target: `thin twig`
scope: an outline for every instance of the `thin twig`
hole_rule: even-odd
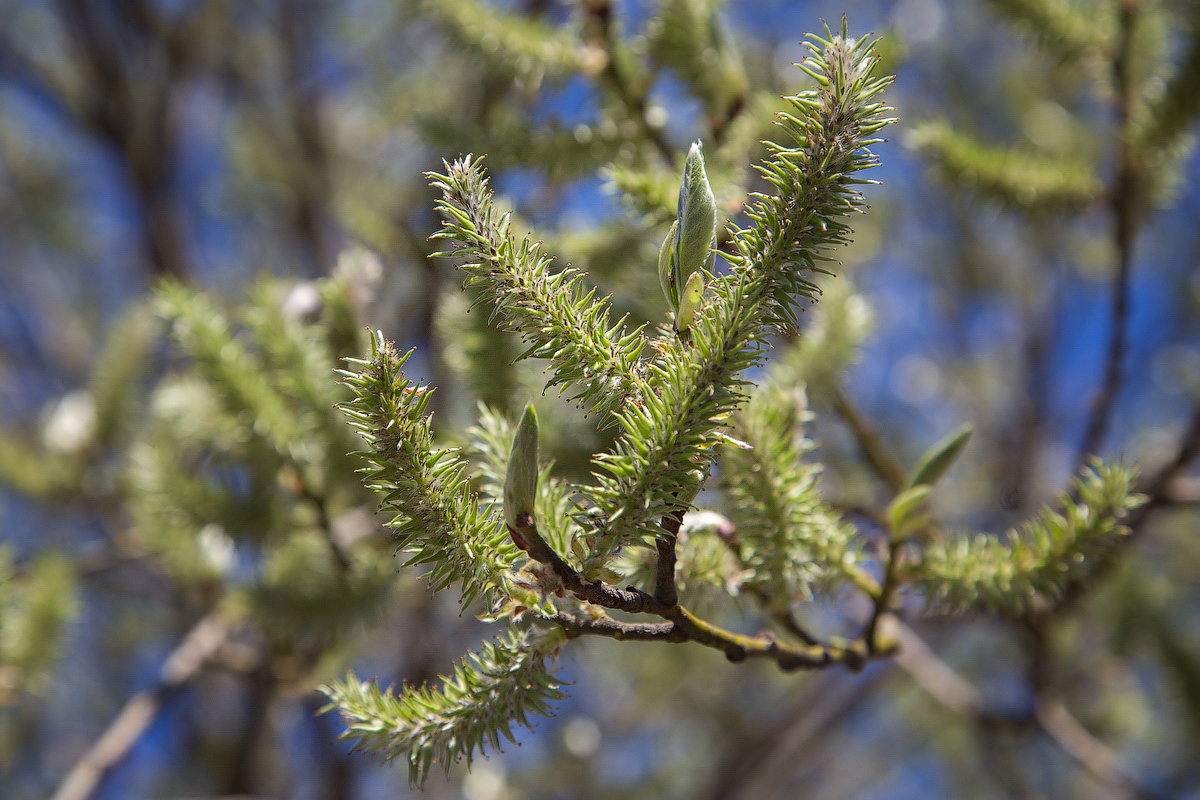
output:
[[[849,396],[839,387],[835,387],[834,408],[850,428],[868,462],[880,478],[886,482],[892,491],[900,492],[908,481],[905,470],[888,449],[874,426],[858,410]],[[900,555],[900,544],[889,535],[883,555],[883,576],[871,615],[860,638],[865,641],[870,652],[875,653],[877,628],[883,615],[889,611],[893,594],[897,586],[897,568]]]
[[[232,621],[223,609],[214,609],[200,620],[166,659],[157,684],[130,697],[114,721],[73,766],[61,783],[52,800],[85,800],[93,794],[108,771],[123,759],[154,721],[165,700],[193,678],[200,669],[227,640],[232,629]]]

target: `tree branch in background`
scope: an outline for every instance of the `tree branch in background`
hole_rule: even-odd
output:
[[[834,398],[834,406],[835,410],[851,430],[866,460],[880,478],[894,491],[898,491],[904,487],[907,477],[903,468],[887,448],[876,428],[857,408],[850,397],[841,387],[836,387]]]
[[[1059,698],[1051,696],[1044,687],[1037,690],[1034,710],[1031,714],[989,710],[977,689],[935,654],[931,648],[908,626],[902,626],[899,650],[894,660],[926,694],[950,711],[978,725],[990,728],[1034,727],[1046,735],[1082,768],[1109,787],[1126,795],[1139,798],[1160,798],[1156,794],[1136,780],[1114,751],[1087,731],[1069,711]]]
[[[1109,197],[1113,223],[1113,244],[1116,255],[1116,263],[1111,292],[1110,330],[1102,386],[1095,398],[1076,460],[1076,472],[1101,445],[1109,425],[1112,409],[1120,392],[1124,373],[1130,298],[1130,277],[1137,226],[1139,179],[1129,134],[1136,94],[1132,74],[1133,36],[1138,17],[1138,3],[1134,0],[1122,0],[1119,4],[1118,39],[1113,66],[1113,79],[1117,102],[1114,142],[1117,162]]]
[[[154,721],[165,702],[195,677],[208,660],[225,644],[233,629],[233,621],[225,610],[215,609],[199,620],[164,662],[157,684],[130,697],[116,718],[66,775],[53,796],[53,800],[85,800],[94,794],[106,774],[124,758]]]

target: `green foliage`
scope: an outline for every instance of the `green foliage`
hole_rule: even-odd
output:
[[[479,159],[464,159],[446,165],[446,174],[430,174],[431,182],[443,192],[438,207],[446,223],[437,236],[452,243],[451,249],[441,255],[464,258],[460,267],[467,275],[466,287],[480,290],[481,301],[491,304],[491,319],[502,329],[520,333],[531,345],[520,357],[547,358],[555,370],[549,385],[578,386],[574,398],[604,415],[640,389],[636,366],[644,341],[639,330],[625,332],[622,320],[609,325],[607,302],[595,302],[595,289],[583,290],[581,273],[570,268],[553,273],[549,271],[551,259],[541,254],[539,244],[513,237],[508,216],[497,216]]]
[[[475,477],[481,496],[495,502],[501,501],[510,461],[510,448],[516,437],[517,427],[492,409],[481,403],[478,408],[477,423],[466,431],[466,445],[463,452],[471,458]],[[553,461],[543,461],[538,468],[534,514],[539,533],[558,553],[571,554],[578,546],[576,537],[579,530],[572,517],[571,488],[567,482],[552,475]]]
[[[24,566],[19,575],[13,564],[9,547],[0,547],[0,708],[8,704],[15,689],[19,687],[28,692],[41,692],[45,686],[59,654],[68,625],[77,613],[76,585],[77,579],[74,567],[65,555],[53,553],[43,554]]]
[[[465,758],[468,766],[475,753],[487,747],[499,751],[503,738],[512,743],[511,723],[528,725],[529,714],[549,715],[550,704],[562,697],[556,681],[545,669],[545,659],[563,640],[553,632],[542,636],[510,632],[507,636],[485,644],[480,652],[471,654],[450,675],[443,677],[439,689],[407,689],[400,697],[351,675],[322,689],[347,720],[348,729],[343,738],[355,740],[357,748],[381,754],[390,760],[404,755],[408,760],[410,781],[415,785],[422,783],[434,763],[444,769]]]
[[[333,379],[334,352],[359,345],[347,272],[321,282],[288,286],[275,281],[259,284],[247,302],[230,312],[216,297],[175,282],[162,285],[155,303],[170,335],[170,372],[157,378],[141,426],[135,431],[123,464],[123,481],[135,525],[129,546],[152,556],[173,581],[238,611],[237,617],[261,626],[272,647],[304,653],[291,667],[310,668],[328,650],[369,621],[392,595],[394,576],[390,565],[370,543],[369,530],[352,532],[348,520],[369,495],[353,474],[358,461],[347,456],[357,441],[334,404],[346,395]]]
[[[400,548],[410,555],[405,565],[430,565],[427,577],[433,590],[460,583],[465,604],[480,596],[491,602],[517,552],[499,516],[480,506],[465,473],[466,462],[453,448],[435,448],[427,410],[430,392],[404,376],[403,367],[411,353],[401,355],[379,333],[373,339],[370,361],[350,360],[361,372],[342,372],[354,396],[342,408],[369,447],[363,482],[378,494],[383,512],[391,515],[390,525],[395,529]]]
[[[1104,187],[1100,177],[1106,170],[1069,152],[1043,153],[1019,146],[1003,147],[988,145],[942,121],[926,121],[912,130],[907,141],[936,167],[943,180],[960,190],[1030,212],[1083,210],[1103,199],[1120,203],[1140,215],[1165,205],[1179,185],[1177,164],[1191,149],[1190,127],[1200,112],[1200,46],[1194,33],[1200,30],[1200,15],[1190,6],[1177,21],[1164,6],[1156,3],[1106,4],[1081,3],[1068,0],[993,0],[992,5],[1016,26],[1031,34],[1039,45],[1066,64],[1090,68],[1111,67],[1111,73],[1096,76],[1112,83],[1111,90],[1117,97],[1117,178],[1124,186]],[[1174,65],[1167,62],[1171,31],[1181,27],[1189,32],[1182,55]]]
[[[1096,201],[1103,190],[1093,165],[1058,156],[1043,155],[1014,148],[1008,149],[987,145],[941,122],[929,122],[913,129],[906,138],[910,145],[933,163],[944,180],[987,199],[1004,205],[1034,210],[1069,210],[1082,208]]]
[[[538,453],[538,425],[536,413],[533,404],[528,404],[519,423],[508,458],[506,477],[503,492],[503,507],[506,523],[510,529],[525,526],[535,520],[535,502],[539,472]]]
[[[852,407],[848,369],[872,329],[871,308],[845,276],[827,281],[850,234],[882,130],[892,122],[877,41],[840,30],[811,38],[801,67],[816,85],[798,93],[775,70],[774,55],[735,45],[722,0],[661,0],[636,13],[606,0],[574,3],[567,23],[547,3],[401,0],[388,13],[422,17],[401,39],[366,13],[348,25],[386,52],[378,95],[323,104],[296,51],[247,38],[230,54],[176,32],[173,46],[138,63],[185,63],[247,93],[271,69],[306,87],[273,137],[236,118],[229,156],[284,198],[280,215],[300,230],[299,250],[328,261],[326,235],[364,237],[381,248],[402,307],[377,314],[399,333],[431,340],[422,360],[373,333],[368,345],[358,311],[388,297],[347,277],[343,267],[368,257],[353,247],[332,279],[292,286],[266,280],[238,303],[172,281],[114,326],[94,368],[28,431],[0,431],[0,480],[24,495],[99,510],[110,535],[94,575],[147,567],[168,581],[180,618],[228,610],[236,646],[218,652],[223,670],[296,692],[342,668],[352,635],[394,598],[393,547],[437,589],[460,588],[459,608],[505,631],[435,685],[386,690],[351,674],[323,689],[360,749],[408,761],[411,782],[498,747],[563,696],[546,662],[579,636],[713,647],[731,662],[765,658],[783,670],[862,667],[911,639],[898,623],[922,602],[930,615],[974,611],[1021,617],[1011,629],[1045,634],[1063,599],[1091,586],[1131,536],[1135,471],[1097,461],[1059,503],[1007,535],[946,537],[939,514],[993,517],[1031,501],[1025,484],[997,505],[966,506],[994,489],[1013,429],[1032,434],[1015,448],[1029,474],[1051,420],[1031,407],[1019,430],[990,415],[978,427],[1000,456],[962,481],[954,473],[969,427],[932,446],[907,475],[909,418],[883,405],[875,421],[902,422],[877,433]],[[1196,35],[1174,48],[1169,3],[996,0],[990,5],[1033,37],[1054,64],[1026,59],[1019,103],[1045,86],[1066,96],[1040,101],[1067,133],[1042,139],[1029,107],[1006,109],[1033,143],[996,147],[937,120],[917,127],[911,141],[951,185],[1022,212],[1049,238],[1095,246],[1096,232],[1043,224],[1099,209],[1120,219],[1116,238],[1132,249],[1139,218],[1165,202],[1198,111]],[[43,686],[71,612],[76,570],[65,556],[38,556],[16,567],[0,557],[0,702]],[[699,704],[712,687],[684,685],[706,662],[661,646],[667,657],[626,677],[639,714],[683,696],[668,718],[696,783],[699,734],[674,723],[693,713],[729,740],[768,750],[795,739],[762,722],[762,698],[777,699],[783,680]],[[1019,356],[1050,372],[1050,334],[1075,286],[1022,270],[1024,253],[1045,243],[979,234],[1026,303],[979,304],[980,330],[1015,310],[1031,330]],[[418,170],[435,152],[487,152],[491,179],[471,155],[429,174],[443,228],[433,237],[464,272],[464,293],[446,292],[440,268],[425,263],[428,213],[413,213]],[[635,219],[587,223],[546,208],[578,179],[602,170]],[[1162,619],[1151,632],[1159,662],[1197,708],[1197,661],[1184,629]],[[939,361],[946,404],[960,402],[959,378],[994,381],[967,408],[981,416],[1011,400],[984,359],[959,372]],[[955,251],[953,237],[932,237],[951,279],[932,287],[939,305],[952,308],[959,282],[998,284]],[[543,88],[586,87],[587,121],[563,123],[549,114]],[[1152,509],[1172,502],[1188,447],[1168,470],[1149,479]],[[442,634],[441,607],[429,600],[401,628]],[[607,678],[655,648],[621,648],[596,659]],[[308,43],[301,17],[323,18],[336,5],[318,4],[287,20],[289,44]],[[587,413],[547,400],[518,410],[544,379]],[[406,668],[425,674],[443,648],[403,647]],[[1115,113],[1067,93],[1086,75]],[[984,732],[995,717],[966,689],[961,704]],[[142,140],[104,126],[101,138],[140,155]],[[532,199],[494,197],[517,169]],[[823,640],[798,621],[808,614],[846,634]],[[564,772],[596,769],[568,745],[572,759],[545,758]],[[1018,720],[1012,738],[1046,723],[1041,694],[1036,718]],[[685,796],[651,781],[630,794]],[[875,225],[848,262],[884,239]],[[220,3],[192,13],[225,25]],[[921,17],[916,3],[895,10],[895,19]],[[677,88],[695,101],[676,117]],[[146,157],[155,177],[171,165]],[[553,230],[520,235],[548,218]]]
[[[1111,11],[1106,4],[1097,4],[1088,0],[989,0],[989,4],[997,11],[1032,36],[1044,47],[1064,61],[1076,60],[1102,50],[1110,45],[1115,27]]]
[[[975,608],[1016,614],[1038,603],[1057,599],[1072,586],[1083,580],[1128,530],[1121,521],[1141,500],[1132,492],[1137,470],[1096,462],[1073,483],[1073,497],[1065,493],[1061,497],[1062,512],[1047,509],[1005,540],[986,535],[964,536],[926,546],[918,563],[911,568],[914,584],[923,591],[930,613],[956,613]]]
[[[984,539],[930,543],[929,490],[947,473],[971,434],[969,425],[929,449],[890,506],[891,542],[883,555],[873,554],[857,530],[821,501],[812,443],[803,436],[806,383],[828,396],[870,325],[868,312],[851,289],[833,291],[827,313],[804,337],[785,346],[762,387],[747,377],[779,335],[796,338],[796,304],[816,298],[815,278],[850,233],[848,216],[862,206],[860,172],[876,164],[870,148],[891,118],[878,96],[890,79],[875,76],[871,39],[851,40],[844,30],[811,39],[803,67],[818,87],[789,97],[779,122],[788,144],[773,144],[759,171],[774,193],[751,195],[744,227],[730,229],[729,271],[710,271],[715,202],[697,145],[685,160],[676,218],[659,251],[657,275],[677,325],[628,330],[574,269],[555,271],[540,245],[512,236],[510,215],[497,213],[480,160],[462,157],[431,177],[444,223],[439,234],[500,330],[520,334],[529,345],[518,358],[545,358],[547,379],[619,431],[612,448],[593,456],[593,484],[573,485],[551,477],[552,464],[538,462],[537,418],[529,405],[519,427],[483,404],[463,452],[433,443],[428,390],[404,375],[405,356],[376,334],[370,357],[343,373],[355,397],[343,407],[368,445],[365,483],[379,493],[412,565],[427,565],[433,589],[461,583],[465,602],[481,596],[489,619],[539,617],[572,637],[587,633],[615,638],[697,642],[723,650],[730,660],[769,657],[785,669],[843,664],[858,666],[895,648],[887,624],[894,595],[908,586],[937,610],[1027,608],[1036,597],[1055,597],[1085,575],[1092,558],[1122,536],[1121,515],[1134,506],[1131,471],[1097,464],[1061,516],[1048,511],[1007,542]],[[325,689],[361,747],[392,757],[407,753],[412,781],[499,738],[529,710],[544,713],[551,686],[541,670],[546,646],[511,638],[484,650],[435,691],[408,689],[397,697],[352,677]],[[844,645],[821,644],[790,616],[797,601],[834,597],[847,586],[864,593],[877,609],[857,639]],[[732,597],[752,598],[794,644],[724,631],[679,603],[681,595],[715,610]],[[648,172],[613,166],[609,178],[653,219],[670,191]],[[690,510],[718,455],[727,515]],[[610,617],[605,609],[659,615],[664,623],[633,623]],[[708,292],[684,303],[685,273],[708,282]],[[1014,179],[1013,161],[997,166],[997,181]]]
[[[720,130],[746,98],[748,81],[740,54],[721,17],[725,0],[662,0],[648,32],[647,50],[656,63],[670,69],[694,91],[709,115],[711,127]]]
[[[953,465],[966,446],[973,431],[973,426],[965,424],[930,447],[914,466],[906,488],[935,485]]]
[[[662,343],[658,357],[648,364],[656,389],[616,414],[624,431],[613,452],[597,456],[599,482],[587,491],[595,508],[591,523],[597,528],[589,559],[594,565],[620,546],[638,541],[653,542],[662,519],[693,497],[712,460],[712,449],[724,439],[719,425],[712,424],[735,409],[743,396],[745,371],[760,362],[768,334],[794,325],[793,303],[813,295],[812,277],[827,248],[843,241],[850,230],[844,216],[859,207],[856,173],[875,163],[868,148],[878,141],[873,135],[888,122],[886,106],[874,100],[887,81],[867,76],[872,62],[868,41],[831,36],[829,40],[814,38],[809,45],[810,58],[802,64],[822,87],[789,98],[797,115],[782,115],[781,128],[792,137],[792,147],[772,146],[773,157],[760,169],[779,194],[757,196],[748,213],[751,225],[732,234],[737,253],[725,254],[733,269],[712,281],[712,300],[698,311],[687,346]]]
[[[1139,115],[1140,124],[1135,136],[1135,145],[1140,152],[1149,153],[1156,151],[1175,152],[1180,151],[1179,140],[1185,136],[1200,113],[1200,35],[1200,8],[1193,6],[1184,27],[1191,29],[1192,36],[1188,39],[1186,51],[1161,89],[1147,98],[1145,106]]]
[[[850,39],[844,26],[840,36],[810,37],[808,58],[799,65],[820,87],[786,98],[792,109],[779,115],[779,124],[791,141],[786,144],[769,144],[770,158],[757,169],[775,191],[772,195],[754,194],[745,212],[751,224],[732,233],[736,252],[726,256],[734,270],[725,282],[743,308],[745,301],[763,304],[763,316],[752,324],[755,339],[767,330],[790,331],[796,327],[793,306],[798,298],[811,298],[816,288],[810,280],[833,246],[845,244],[851,231],[847,216],[861,209],[863,200],[856,187],[873,183],[856,175],[876,164],[876,158],[869,148],[882,140],[874,135],[895,120],[887,115],[892,110],[877,99],[892,79],[873,75],[874,59],[871,39]]]
[[[777,603],[789,604],[794,599],[811,599],[815,593],[830,593],[847,584],[874,595],[879,589],[863,565],[866,558],[858,546],[855,530],[821,502],[818,483],[820,467],[808,460],[815,445],[804,437],[802,427],[806,412],[795,386],[769,384],[759,389],[743,412],[737,415],[733,433],[750,446],[724,448],[720,472],[731,501],[730,519],[736,523],[735,546],[740,562],[750,571],[743,581]]]
[[[425,12],[458,44],[470,48],[477,55],[488,60],[494,69],[513,76],[530,89],[536,88],[547,77],[558,78],[585,67],[593,69],[603,63],[603,56],[587,51],[572,31],[555,27],[541,20],[501,10],[494,4],[477,0],[433,0],[423,3]]]

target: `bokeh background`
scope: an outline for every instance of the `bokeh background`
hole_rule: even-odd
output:
[[[445,260],[429,258],[437,222],[423,173],[464,152],[484,153],[499,196],[562,260],[583,268],[634,320],[662,318],[653,265],[667,218],[655,214],[691,140],[752,142],[775,97],[804,87],[802,36],[847,14],[852,34],[877,34],[898,117],[866,193],[871,204],[811,320],[849,330],[848,367],[810,392],[827,496],[852,519],[887,501],[886,486],[860,452],[863,422],[904,465],[962,421],[976,426],[970,447],[935,499],[938,516],[951,528],[1004,532],[1065,488],[1083,449],[1172,472],[1129,545],[1065,610],[1039,626],[981,616],[912,622],[929,651],[863,671],[786,675],[698,648],[579,641],[559,657],[571,697],[500,753],[432,779],[421,796],[440,798],[657,798],[1200,797],[1200,550],[1195,511],[1200,485],[1188,475],[1200,405],[1200,169],[1184,125],[1157,183],[1122,205],[1122,84],[1104,47],[1021,22],[1023,3],[932,0],[801,2],[290,0],[0,0],[0,528],[4,641],[0,672],[0,794],[10,798],[409,797],[406,771],[349,751],[315,686],[353,669],[385,684],[431,680],[488,634],[472,613],[395,569],[391,549],[354,474],[353,439],[334,411],[333,359],[361,353],[363,325],[417,348],[416,371],[438,386],[439,426],[466,426],[480,397],[504,411],[540,389],[536,373],[508,369],[516,346],[489,333]],[[1194,50],[1200,19],[1195,2],[1061,2],[1044,7],[1080,11],[1100,28],[1134,12],[1129,80],[1153,93]],[[1076,193],[1036,186],[1006,195],[947,144],[946,130],[1092,169]],[[264,431],[220,389],[221,368],[262,373],[277,389],[306,353],[316,353],[296,386],[295,426]],[[548,401],[562,473],[584,474],[598,436],[571,406]],[[1116,275],[1124,258],[1129,273],[1120,378],[1104,393]],[[633,202],[616,190],[610,162],[663,175]],[[753,179],[717,158],[710,170],[719,199]],[[710,37],[701,58],[675,52],[700,34],[661,22],[665,8]],[[831,631],[854,612],[852,600],[836,599],[811,613]],[[1124,248],[1113,230],[1123,207],[1133,222]],[[222,349],[222,329],[243,336],[245,354]],[[494,352],[492,376],[470,371],[485,352]],[[1088,432],[1099,402],[1109,412],[1098,436]]]

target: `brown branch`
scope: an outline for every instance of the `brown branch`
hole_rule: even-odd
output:
[[[620,641],[655,641],[678,642],[683,641],[680,630],[672,623],[630,623],[618,621],[606,616],[595,618],[582,618],[559,614],[551,619],[565,631],[570,639],[586,634],[605,636]]]
[[[1146,501],[1131,513],[1127,523],[1135,533],[1150,513],[1171,501],[1173,486],[1182,471],[1200,455],[1200,401],[1197,401],[1175,455],[1158,469],[1155,473],[1138,486],[1138,491],[1146,497]]]
[[[96,791],[107,772],[122,760],[151,725],[167,699],[192,679],[202,667],[228,639],[232,629],[232,621],[222,609],[216,609],[201,618],[165,661],[157,684],[130,697],[116,718],[68,772],[53,796],[53,800],[86,800]]]
[[[663,531],[656,539],[657,559],[655,581],[655,597],[661,602],[669,606],[678,604],[678,593],[675,576],[677,557],[676,549],[679,529],[682,525],[685,510],[680,508],[662,520]]]
[[[672,641],[690,641],[722,651],[731,662],[740,662],[752,658],[772,659],[784,671],[820,668],[840,664],[856,671],[862,668],[871,656],[890,654],[871,652],[861,640],[842,648],[832,645],[793,645],[780,643],[771,635],[747,636],[731,632],[698,618],[679,603],[669,604],[635,587],[622,590],[597,581],[588,581],[564,560],[540,535],[530,514],[518,515],[518,526],[510,531],[515,542],[535,560],[550,567],[566,589],[578,599],[606,608],[631,613],[650,613],[672,622]],[[576,633],[597,633],[615,638],[620,630],[615,624],[599,623],[591,629],[570,618],[565,619]],[[667,640],[666,636],[656,632],[650,638]]]
[[[773,722],[762,724],[739,739],[716,770],[709,789],[699,796],[708,800],[726,800],[732,797],[761,797],[777,793],[786,776],[794,774],[798,762],[813,763],[820,760],[823,746],[838,740],[830,731],[838,721],[849,717],[854,710],[873,696],[872,689],[888,672],[879,670],[849,681],[829,672],[805,685],[803,692],[777,715]]]

